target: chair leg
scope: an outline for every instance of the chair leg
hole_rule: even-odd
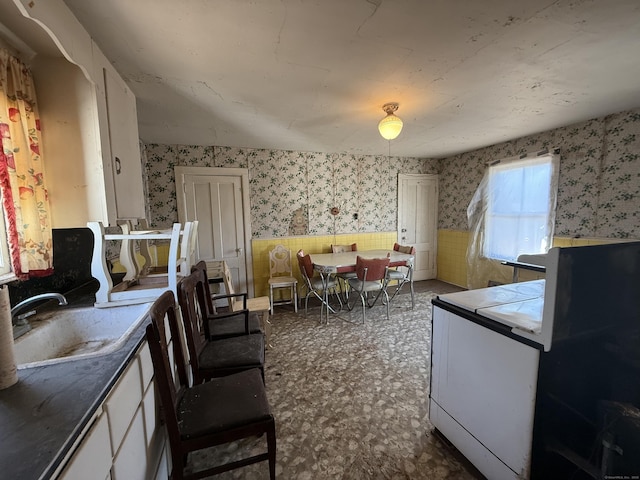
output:
[[[309,316],[308,315],[308,300],[311,293],[311,291],[309,291],[305,298],[305,317]]]
[[[415,307],[414,290],[413,279],[411,279],[409,283],[410,283],[410,290],[412,306],[412,309],[416,308]]]
[[[270,341],[272,324],[269,318],[270,315],[268,310],[264,310],[262,313],[263,328],[264,328],[266,348],[273,348]]]
[[[390,301],[386,289],[383,290],[384,296],[385,298],[386,296],[386,312],[387,320],[389,320],[389,307]]]
[[[338,301],[340,306],[340,310],[342,310],[343,306],[343,305],[339,291],[337,285],[333,288],[333,293],[335,297],[336,297]]]
[[[298,310],[298,302],[297,289],[295,285],[293,286],[292,287],[292,291],[294,302],[294,310],[296,314]]]
[[[276,440],[275,423],[272,423],[267,433],[267,440],[268,456],[269,470],[270,480],[276,480]]]
[[[270,286],[270,314],[272,315],[274,314],[273,303],[274,305],[273,294],[273,288],[274,287]]]

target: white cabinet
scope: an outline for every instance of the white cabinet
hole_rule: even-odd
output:
[[[166,434],[163,425],[159,420],[159,405],[155,397],[155,388],[153,380],[153,370],[147,342],[145,340],[98,410],[98,417],[86,435],[81,440],[58,478],[62,480],[77,480],[89,478],[109,478],[113,480],[141,480],[157,478],[167,478]]]
[[[113,461],[112,476],[112,480],[144,480],[151,477],[155,470],[148,476],[147,472],[150,467],[146,453],[146,448],[143,412],[142,406],[137,410],[132,422],[116,456]]]
[[[540,351],[434,305],[433,312],[431,393],[429,417],[434,426],[450,440],[488,479],[524,479],[529,478],[536,390]]]
[[[110,471],[112,460],[107,419],[106,414],[100,414],[86,435],[83,441],[76,451],[72,459],[68,464],[59,478],[62,480],[75,480],[93,478],[110,478]]]
[[[111,155],[111,169],[113,176],[117,217],[121,219],[128,218],[144,218],[145,214],[144,203],[144,195],[142,181],[142,168],[138,132],[136,102],[135,96],[124,82],[116,73],[105,68],[103,69],[107,109],[108,125]]]
[[[141,380],[137,356],[128,366],[124,373],[120,378],[107,399],[105,403],[104,408],[108,416],[112,451],[117,454],[120,446],[138,407],[142,399]]]
[[[33,2],[26,0],[13,0],[16,8],[26,17],[41,25],[64,56],[56,57],[36,55],[32,63],[43,128],[43,143],[47,158],[47,180],[51,201],[53,228],[84,227],[88,221],[100,221],[107,225],[115,225],[118,218],[143,218],[145,213],[142,169],[138,135],[136,101],[134,95],[86,31],[62,1]],[[14,33],[28,45],[33,31],[26,29]]]

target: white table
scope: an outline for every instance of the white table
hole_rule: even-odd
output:
[[[403,253],[393,250],[381,250],[350,251],[339,253],[332,253],[310,254],[311,260],[315,270],[319,272],[323,281],[323,300],[327,308],[327,321],[329,312],[335,313],[328,303],[328,290],[327,285],[328,279],[331,274],[346,272],[351,271],[355,271],[357,256],[367,259],[382,258],[389,256],[390,260],[390,267],[401,266],[406,266],[410,269],[413,269],[414,255]]]

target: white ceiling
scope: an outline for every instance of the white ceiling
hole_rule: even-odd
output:
[[[64,0],[132,88],[138,100],[140,135],[145,142],[228,146],[368,154],[388,153],[389,144],[377,133],[377,123],[384,115],[382,104],[393,101],[401,104],[397,113],[404,121],[404,131],[391,144],[391,155],[419,157],[442,157],[640,106],[640,2],[636,0],[152,0]]]

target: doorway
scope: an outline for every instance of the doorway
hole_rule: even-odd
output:
[[[416,254],[413,277],[415,281],[436,278],[437,272],[436,264],[437,246],[438,175],[422,174],[398,174],[398,214],[397,229],[398,243],[402,245],[410,245],[416,247]]]
[[[175,175],[178,210],[178,217],[180,222],[199,220],[198,235],[197,258],[208,262],[224,260],[230,268],[237,291],[247,292],[251,298],[254,293],[251,242],[249,188],[248,170],[241,168],[185,167],[175,167]]]

